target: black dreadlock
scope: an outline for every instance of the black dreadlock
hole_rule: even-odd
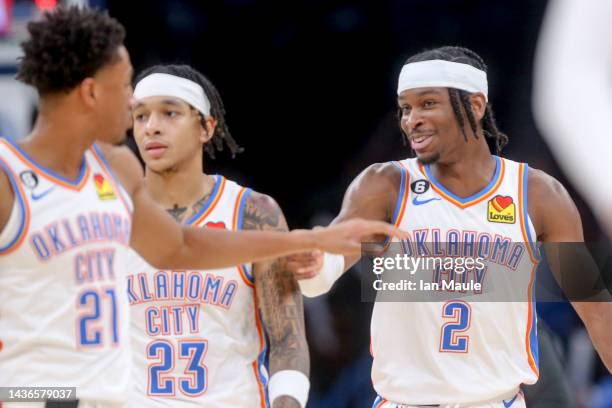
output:
[[[205,150],[211,158],[215,159],[215,151],[223,151],[224,143],[227,144],[233,159],[237,153],[241,153],[244,149],[238,145],[232,136],[225,121],[225,108],[219,92],[209,79],[193,68],[187,65],[179,65],[169,64],[167,65],[156,65],[148,68],[141,72],[136,78],[134,82],[136,84],[141,80],[147,76],[156,73],[162,73],[181,77],[193,81],[201,86],[210,102],[211,106],[211,116],[217,121],[217,125],[210,143],[205,143]],[[205,118],[201,115],[202,126],[205,126]]]
[[[405,64],[416,62],[432,60],[442,60],[467,64],[483,71],[487,73],[487,68],[482,58],[474,52],[466,48],[451,46],[446,46],[438,48],[424,51],[411,57],[406,60]],[[473,114],[469,97],[470,93],[466,91],[453,88],[448,88],[449,95],[451,104],[464,138],[467,142],[467,135],[465,129],[465,123],[462,111],[465,112],[471,129],[474,136],[478,138],[476,133],[477,125],[477,121]],[[499,130],[496,123],[491,104],[487,103],[485,114],[482,119],[482,124],[483,132],[485,136],[494,140],[496,153],[499,155],[504,147],[508,144],[508,136]]]

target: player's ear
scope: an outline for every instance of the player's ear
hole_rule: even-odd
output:
[[[486,111],[487,102],[483,93],[478,92],[470,95],[470,100],[472,111],[477,121],[482,120]]]
[[[81,99],[85,104],[87,106],[91,108],[95,107],[96,101],[96,91],[95,80],[92,78],[86,78],[77,86],[78,90],[77,91]]]
[[[200,139],[202,143],[207,143],[213,137],[215,129],[217,124],[217,120],[210,116],[209,116],[204,119],[202,124],[201,129]]]

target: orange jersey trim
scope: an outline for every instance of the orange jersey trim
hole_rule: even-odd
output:
[[[14,190],[15,200],[19,200],[23,203],[24,219],[23,225],[17,235],[16,241],[1,252],[0,251],[0,256],[5,256],[17,250],[23,242],[29,229],[31,217],[31,213],[28,202],[24,192],[23,188],[16,177],[14,173],[8,164],[0,158],[1,167],[5,168],[10,183]]]
[[[537,268],[537,265],[534,265],[532,269],[530,282],[528,288],[528,315],[526,333],[525,338],[525,342],[529,365],[533,372],[539,377],[539,371],[532,351],[530,337],[533,326],[535,320],[533,302],[533,287],[535,279],[535,272]]]
[[[244,187],[242,187],[236,199],[233,214],[232,223],[234,232],[235,231],[241,230],[241,226],[237,224],[239,221],[240,205],[243,198],[248,189]],[[252,288],[255,287],[253,283],[246,272],[246,265],[238,265],[237,268],[239,272],[242,279],[246,285]]]
[[[109,166],[108,166],[103,158],[97,153],[96,149],[92,147],[91,151],[94,157],[107,177],[117,195],[121,201],[128,213],[130,214],[132,213],[124,195],[114,177]]]
[[[77,185],[69,183],[49,173],[50,170],[46,169],[40,165],[28,158],[10,143],[4,140],[0,139],[0,143],[4,144],[22,163],[29,167],[37,170],[37,174],[50,181],[62,187],[75,191],[80,191],[85,185],[89,179],[90,171],[86,158],[83,155],[83,160],[84,172],[79,183]]]
[[[496,171],[497,177],[490,186],[483,191],[479,192],[475,198],[471,200],[463,202],[456,199],[448,194],[439,187],[437,181],[428,175],[423,165],[419,163],[419,170],[428,178],[431,183],[431,187],[444,199],[450,202],[460,208],[464,209],[479,203],[488,198],[495,192],[502,183],[505,173],[505,160],[499,157],[499,172]]]
[[[525,198],[527,192],[523,190],[525,186],[523,181],[525,174],[525,167],[524,163],[521,163],[519,169],[519,187],[518,191],[519,211],[520,226],[523,239],[528,251],[531,260],[535,265],[539,262],[534,252],[529,238],[528,229],[528,219],[525,217],[528,216],[528,208],[525,208]]]
[[[226,182],[225,178],[221,176],[221,184],[216,195],[213,200],[213,201],[203,214],[202,214],[195,220],[190,225],[198,225],[206,219],[214,209],[219,201],[223,193]]]
[[[259,355],[261,355],[265,350],[265,340],[263,332],[262,323],[258,312],[258,308],[257,295],[254,289],[253,296],[255,321],[259,340],[260,344]],[[265,387],[263,383],[260,378],[259,365],[259,356],[258,360],[254,361],[252,365],[256,381],[258,385],[259,392],[260,398],[260,407],[265,408],[267,407],[266,394]]]

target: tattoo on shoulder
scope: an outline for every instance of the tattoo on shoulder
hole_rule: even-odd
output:
[[[286,230],[286,224],[281,210],[274,200],[268,196],[253,192],[247,199],[244,211],[242,228],[246,230]]]
[[[195,203],[193,205],[192,204],[190,217],[191,217],[198,213],[202,208],[208,200],[211,194],[212,194],[212,189],[211,191],[207,193]]]

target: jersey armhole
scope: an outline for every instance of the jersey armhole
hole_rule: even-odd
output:
[[[242,187],[239,192],[236,199],[234,207],[233,216],[233,223],[232,227],[234,231],[238,231],[242,230],[243,216],[244,210],[248,197],[251,193],[253,189]],[[237,266],[241,276],[246,284],[252,287],[254,286],[254,277],[251,269],[245,264]]]
[[[14,195],[13,205],[7,222],[0,232],[0,256],[4,256],[9,254],[19,248],[25,237],[29,227],[30,219],[30,212],[28,204],[23,191],[15,176],[9,166],[0,158],[0,166],[7,176],[11,185]]]
[[[528,308],[527,324],[525,338],[525,343],[528,363],[531,369],[538,378],[539,376],[539,356],[537,334],[536,292],[536,276],[537,266],[541,258],[538,248],[531,233],[528,211],[528,164],[521,163],[519,166],[519,212],[520,226],[523,237],[530,258],[533,263],[533,268],[529,286],[528,301]]]
[[[541,261],[541,256],[535,238],[532,234],[532,228],[530,228],[528,209],[528,165],[525,163],[521,163],[519,169],[519,197],[520,215],[519,215],[521,231],[530,257],[532,261],[537,264]]]
[[[395,206],[393,215],[391,219],[391,224],[397,227],[401,224],[404,216],[408,198],[409,194],[409,183],[410,177],[407,169],[403,166],[401,162],[392,161],[394,162],[390,162],[399,169],[401,174],[400,187],[398,195]],[[383,254],[387,251],[389,244],[390,246],[391,241],[388,236],[385,240],[383,245],[384,247]]]

